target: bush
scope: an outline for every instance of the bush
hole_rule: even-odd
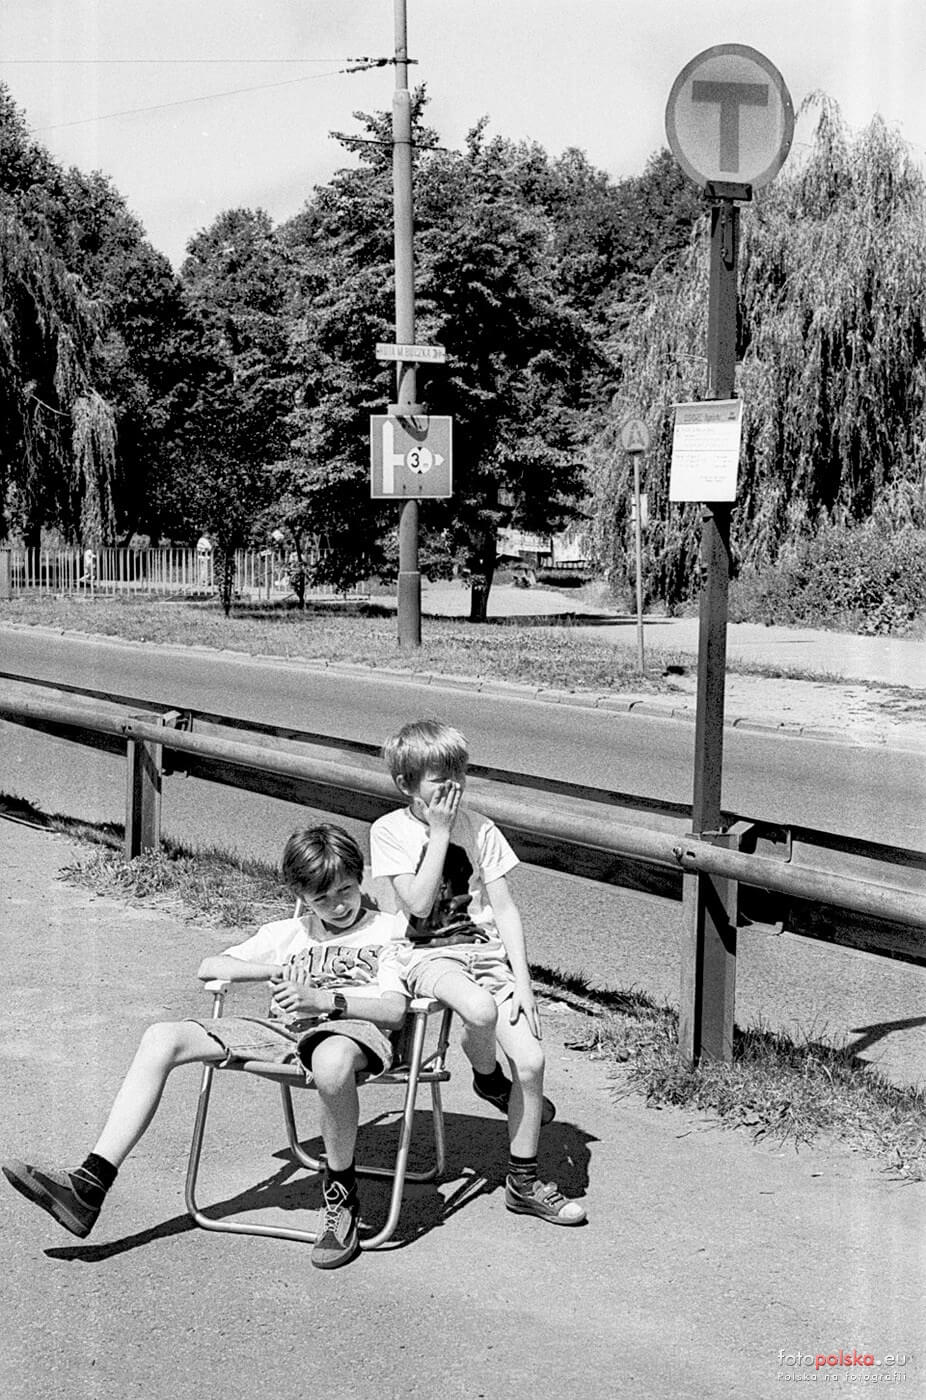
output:
[[[926,532],[907,527],[890,534],[872,522],[852,529],[827,526],[816,535],[785,549],[776,563],[759,570],[745,569],[730,588],[730,620],[826,627],[872,635],[885,634],[901,635],[910,631],[917,619],[926,614]]]

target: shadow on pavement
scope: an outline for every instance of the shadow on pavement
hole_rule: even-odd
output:
[[[406,1248],[479,1198],[504,1187],[507,1158],[507,1127],[503,1119],[493,1123],[474,1115],[445,1113],[448,1171],[442,1183],[408,1184],[396,1233],[386,1248]],[[216,1220],[260,1210],[296,1211],[310,1215],[322,1206],[320,1178],[307,1172],[283,1149],[272,1154],[283,1163],[277,1171],[238,1194],[203,1208]],[[590,1143],[599,1139],[569,1122],[555,1120],[545,1128],[541,1145],[541,1175],[554,1179],[567,1197],[586,1196],[589,1183]],[[186,1213],[124,1238],[95,1245],[76,1245],[44,1250],[49,1259],[94,1264],[200,1227]],[[389,1182],[361,1178],[364,1224],[385,1216],[388,1206]],[[384,1114],[362,1125],[358,1156],[364,1158],[365,1139],[391,1115]],[[304,1140],[302,1145],[313,1157],[323,1151],[320,1137]],[[416,1122],[417,1140],[429,1130],[425,1124]],[[451,1186],[448,1195],[441,1194],[440,1186]],[[480,1162],[479,1171],[471,1164],[474,1158]]]

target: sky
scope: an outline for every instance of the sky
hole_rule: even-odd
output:
[[[315,188],[353,160],[329,133],[358,131],[353,112],[390,110],[396,75],[392,65],[345,73],[359,58],[390,58],[394,52],[396,0],[14,0],[0,6],[0,78],[24,114],[34,136],[60,164],[107,174],[142,224],[149,240],[179,268],[189,239],[231,207],[263,208],[278,223],[299,212]],[[783,77],[796,109],[815,90],[836,100],[849,127],[860,130],[877,113],[907,141],[917,162],[926,166],[926,108],[922,72],[926,48],[925,0],[465,0],[406,0],[410,85],[427,84],[429,121],[445,146],[458,150],[475,123],[487,116],[491,135],[538,141],[554,158],[574,146],[616,181],[641,172],[648,157],[666,144],[665,108],[676,76],[697,55],[718,44],[746,44],[769,58]],[[811,116],[798,121],[790,161],[798,160],[812,132]]]

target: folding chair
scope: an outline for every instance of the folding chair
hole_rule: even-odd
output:
[[[451,1078],[446,1062],[452,1012],[433,999],[413,998],[399,1040],[396,1064],[390,1071],[371,1081],[371,1089],[379,1085],[403,1085],[405,1089],[395,1157],[391,1167],[358,1165],[357,1173],[393,1180],[387,1219],[375,1235],[361,1240],[360,1249],[371,1250],[389,1241],[398,1223],[405,1183],[428,1183],[441,1177],[445,1166],[445,1129],[440,1085]],[[310,1156],[299,1143],[292,1096],[293,1088],[312,1089],[299,1065],[273,1065],[251,1059],[221,1067],[210,1064],[204,1066],[191,1146],[185,1194],[188,1211],[197,1225],[211,1231],[266,1236],[310,1243],[317,1239],[317,1232],[280,1226],[248,1223],[239,1217],[215,1218],[204,1213],[196,1203],[196,1189],[207,1115],[215,1074],[231,1070],[279,1083],[289,1147],[298,1162],[315,1173],[323,1169],[324,1159]],[[431,1114],[434,1138],[434,1163],[426,1170],[409,1171],[408,1164],[418,1086],[427,1083],[431,1090]],[[230,983],[216,980],[204,984],[213,997],[213,1019],[221,1018]],[[436,1048],[425,1056],[425,1040],[430,1016],[441,1013]],[[367,1082],[369,1075],[360,1075],[357,1082]]]

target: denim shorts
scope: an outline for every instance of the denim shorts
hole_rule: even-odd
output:
[[[464,972],[472,981],[488,990],[499,1006],[513,995],[514,987],[513,975],[507,958],[492,951],[481,951],[477,945],[455,947],[451,946],[417,954],[415,962],[405,974],[406,983],[413,995],[440,998],[436,989],[439,979],[449,972]]]
[[[301,1021],[288,1026],[279,1019],[241,1016],[230,1016],[195,1021],[226,1051],[221,1065],[226,1066],[235,1061],[255,1060],[278,1065],[301,1063],[311,1083],[310,1061],[314,1048],[324,1037],[342,1035],[360,1045],[366,1054],[367,1064],[365,1072],[375,1078],[391,1068],[394,1056],[393,1042],[387,1034],[372,1022],[358,1019],[342,1018],[332,1021]]]

